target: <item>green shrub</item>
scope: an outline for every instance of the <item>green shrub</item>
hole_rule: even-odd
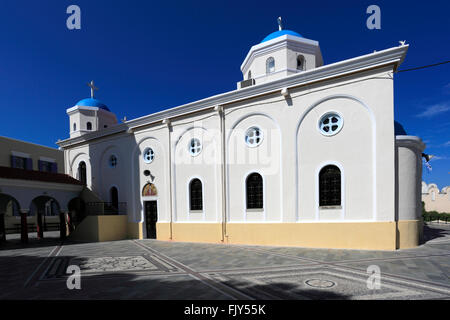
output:
[[[434,211],[426,212],[426,211],[422,214],[424,222],[425,221],[449,221],[450,219],[450,213],[441,213]]]

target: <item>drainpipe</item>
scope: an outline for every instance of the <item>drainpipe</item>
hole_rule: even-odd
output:
[[[170,240],[174,239],[173,238],[173,207],[172,203],[173,199],[172,190],[173,183],[172,182],[172,175],[171,144],[171,120],[166,118],[161,122],[166,125],[168,129],[168,155],[169,171],[168,169],[169,177],[169,205],[170,221],[169,225],[170,233]]]
[[[222,208],[222,242],[225,242],[226,234],[226,180],[225,161],[226,157],[225,156],[225,115],[223,106],[218,105],[214,109],[218,114],[220,118],[220,123],[221,145],[221,174]]]

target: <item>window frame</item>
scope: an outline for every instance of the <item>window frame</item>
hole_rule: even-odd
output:
[[[316,182],[317,208],[321,210],[332,209],[343,209],[344,207],[345,192],[344,187],[345,186],[344,182],[344,172],[342,167],[339,163],[335,162],[328,162],[323,164],[318,168]],[[321,188],[321,174],[323,170],[328,167],[334,167],[338,169],[340,174],[340,181],[339,190],[340,194],[339,204],[324,204],[321,200],[322,191]]]
[[[248,128],[245,133],[244,140],[247,146],[251,148],[253,148],[257,147],[261,145],[264,138],[264,134],[262,129],[260,127],[256,126],[252,126]],[[248,139],[247,139],[249,131],[253,129],[255,129],[259,131],[259,135],[260,141],[257,143],[253,144],[249,144]]]
[[[266,75],[267,75],[275,73],[275,59],[271,56],[266,59]],[[270,68],[270,63],[273,63],[273,66],[271,67]],[[270,69],[274,68],[273,69],[273,70]]]
[[[342,115],[339,112],[331,110],[326,112],[320,116],[318,122],[318,127],[317,125],[318,130],[323,136],[330,137],[335,135],[339,133],[342,129],[344,125],[344,119]],[[338,127],[335,131],[327,132],[323,130],[322,129],[322,122],[326,120],[325,118],[333,117],[333,116],[338,118]]]
[[[192,138],[189,140],[188,147],[188,151],[191,156],[194,157],[198,156],[202,151],[203,149],[203,145],[202,141],[198,138]],[[199,151],[197,153],[193,153],[191,149],[192,148],[194,147],[190,146],[192,145],[192,141],[197,141],[199,142],[199,146],[195,147],[195,148],[199,148]]]
[[[146,164],[150,164],[151,163],[155,160],[156,154],[152,147],[146,147],[143,152],[142,154],[143,160]],[[151,150],[152,154],[153,155],[151,159],[149,160],[146,159],[146,153]]]
[[[264,177],[261,173],[256,171],[253,171],[248,173],[245,177],[244,181],[244,185],[245,197],[244,196],[245,208],[246,212],[264,212],[265,208],[265,184]],[[249,206],[249,186],[248,184],[249,178],[254,175],[258,175],[261,179],[261,201],[260,199],[261,206]],[[259,202],[257,199],[255,202]]]
[[[82,185],[87,185],[87,163],[83,160],[82,160],[78,163],[77,170],[77,180],[84,184]],[[84,164],[84,168],[83,169],[82,164]],[[82,176],[82,171],[84,171],[84,173]]]
[[[203,181],[200,177],[194,176],[189,179],[188,186],[188,212],[191,213],[203,213],[204,211],[204,185]],[[193,208],[192,193],[192,184],[195,180],[200,182],[201,202],[201,208],[199,208],[197,203]]]
[[[41,172],[46,172],[50,173],[52,172],[53,162],[48,161],[44,160],[38,160],[39,168],[37,169]],[[46,170],[47,169],[49,170]]]

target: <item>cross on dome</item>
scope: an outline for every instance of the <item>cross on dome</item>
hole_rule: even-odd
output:
[[[87,84],[91,89],[91,98],[94,98],[94,90],[98,90],[97,86],[96,88],[95,85],[93,79],[91,82]]]
[[[277,19],[279,31],[281,31],[283,28],[282,22],[282,18],[280,17],[277,18]]]

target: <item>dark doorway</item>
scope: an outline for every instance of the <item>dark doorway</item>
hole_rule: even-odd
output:
[[[5,222],[4,224],[4,214],[0,214],[0,243],[4,241],[6,241]]]
[[[78,177],[79,181],[86,185],[87,181],[86,168],[86,163],[83,161],[79,163],[78,170]]]
[[[118,196],[118,191],[116,187],[112,187],[110,190],[110,197],[112,209],[114,213],[114,214],[118,214],[119,201]]]
[[[157,211],[157,201],[145,201],[144,203],[145,215],[147,238],[152,239],[156,239],[156,233]]]

